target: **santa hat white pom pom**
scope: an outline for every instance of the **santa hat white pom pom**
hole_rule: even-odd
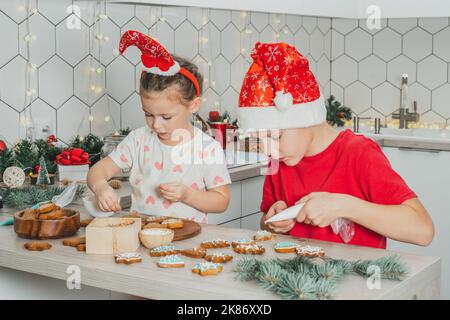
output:
[[[274,103],[276,106],[280,111],[284,111],[290,108],[293,104],[293,98],[291,92],[285,93],[281,91],[277,91],[276,94],[275,98],[273,99]]]

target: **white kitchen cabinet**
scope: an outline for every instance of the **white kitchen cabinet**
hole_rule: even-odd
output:
[[[263,213],[259,212],[241,218],[241,228],[243,229],[256,230],[260,230],[260,221],[262,214]]]
[[[244,0],[246,1],[232,0],[225,1],[219,0],[210,0],[206,1],[200,0],[108,0],[108,2],[112,2],[136,4],[145,4],[162,5],[194,7],[248,11],[293,14],[309,16],[334,17],[356,19],[364,19],[369,15],[375,18],[378,13],[380,18],[434,17],[446,17],[450,16],[450,3],[446,0],[394,0],[319,0],[286,0],[282,1],[264,0]]]
[[[415,191],[421,201],[432,217],[435,227],[435,237],[431,245],[427,247],[423,247],[390,240],[388,240],[388,249],[416,253],[426,255],[440,256],[442,259],[442,275],[441,296],[445,299],[450,299],[450,208],[449,204],[450,196],[450,152],[440,151],[442,152],[409,150],[390,147],[382,148],[391,163],[392,167],[402,176],[412,190]]]
[[[231,196],[229,205],[226,211],[222,213],[218,214],[212,213],[208,215],[208,223],[213,224],[219,224],[235,219],[239,219],[241,215],[241,183],[242,182],[238,181],[231,184],[230,191],[230,196]]]
[[[256,177],[244,180],[241,182],[242,186],[242,211],[241,209],[242,216],[246,216],[260,211],[260,207],[262,199],[263,187],[265,176]]]

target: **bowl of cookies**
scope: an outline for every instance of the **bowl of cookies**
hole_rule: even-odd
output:
[[[14,230],[19,237],[30,239],[56,239],[71,236],[78,232],[80,225],[80,214],[78,211],[70,209],[62,208],[51,202],[47,202],[18,212],[14,214]]]
[[[174,231],[170,229],[166,228],[150,228],[146,229],[142,229],[139,233],[139,237],[141,242],[145,247],[150,249],[156,247],[164,245],[171,243],[174,238]]]

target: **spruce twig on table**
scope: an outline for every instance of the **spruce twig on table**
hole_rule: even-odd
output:
[[[290,299],[332,299],[336,290],[339,281],[347,274],[357,274],[367,277],[372,275],[370,267],[375,266],[379,267],[381,272],[380,276],[385,279],[400,280],[407,275],[408,271],[406,264],[401,261],[399,256],[395,255],[380,258],[375,260],[366,260],[350,261],[325,257],[318,259],[312,259],[299,256],[289,259],[280,259],[260,260],[246,257],[238,261],[234,271],[237,272],[237,279],[244,281],[257,280],[258,284],[263,288],[274,292],[283,298]]]

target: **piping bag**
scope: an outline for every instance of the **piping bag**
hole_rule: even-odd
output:
[[[354,235],[355,230],[353,222],[347,219],[343,218],[339,218],[330,225],[334,233],[339,235],[344,242],[346,243],[350,242]],[[266,223],[291,219],[295,219],[300,211],[304,205],[304,202],[299,204],[295,205],[288,208],[273,216],[264,222]]]

